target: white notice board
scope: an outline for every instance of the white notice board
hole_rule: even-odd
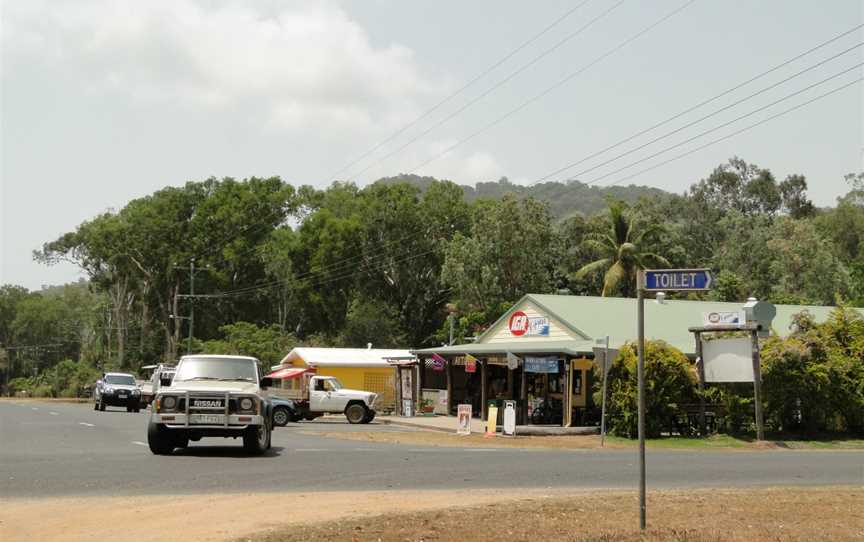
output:
[[[743,338],[728,338],[702,341],[702,357],[706,382],[754,382],[751,346],[751,340],[748,336]]]

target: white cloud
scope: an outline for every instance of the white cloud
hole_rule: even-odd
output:
[[[178,103],[191,108],[216,110],[239,107],[274,128],[300,130],[323,124],[328,129],[360,129],[386,131],[412,118],[419,110],[417,103],[426,103],[445,90],[440,78],[422,74],[410,49],[397,44],[375,48],[365,30],[338,6],[328,2],[305,2],[289,7],[237,1],[220,2],[128,0],[81,0],[67,3],[24,0],[5,3],[2,23],[3,77],[13,77],[16,63],[38,63],[46,69],[62,70],[91,93],[122,93],[135,102]]]

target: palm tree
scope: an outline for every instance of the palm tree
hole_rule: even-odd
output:
[[[617,201],[610,204],[609,211],[609,230],[605,233],[599,233],[588,236],[584,243],[585,248],[603,256],[599,259],[585,265],[575,273],[574,278],[578,280],[600,270],[605,270],[602,294],[604,297],[620,285],[625,296],[629,297],[634,288],[637,272],[648,267],[670,267],[667,259],[655,253],[642,250],[647,237],[662,231],[659,226],[649,226],[639,232],[635,231],[636,219],[628,210],[623,202]]]

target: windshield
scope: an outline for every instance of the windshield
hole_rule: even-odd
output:
[[[173,378],[174,382],[194,380],[236,380],[257,382],[257,365],[254,361],[247,359],[217,358],[185,358],[181,362]]]
[[[133,377],[128,375],[106,375],[104,379],[105,383],[109,384],[118,385],[135,385],[135,381]]]

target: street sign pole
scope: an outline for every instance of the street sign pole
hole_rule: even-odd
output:
[[[601,413],[601,447],[603,447],[605,443],[606,423],[605,417],[606,413],[607,395],[607,384],[610,360],[609,359],[609,338],[608,334],[605,338],[604,361],[602,369],[603,371],[602,392]]]
[[[638,384],[638,428],[639,450],[639,483],[640,529],[646,530],[646,474],[645,451],[645,395],[644,362],[645,352],[644,291],[645,279],[644,272],[640,271],[637,275],[638,339],[638,362],[637,366]]]

